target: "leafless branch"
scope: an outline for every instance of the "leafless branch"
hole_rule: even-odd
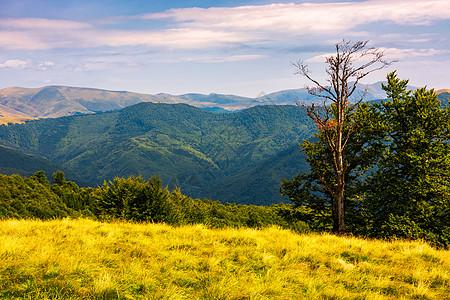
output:
[[[355,125],[349,121],[349,115],[363,100],[367,94],[367,90],[352,104],[349,100],[355,92],[361,79],[374,72],[391,65],[394,61],[389,61],[384,58],[384,52],[376,48],[366,48],[368,41],[359,41],[354,43],[344,40],[335,45],[336,53],[330,57],[326,57],[326,72],[328,76],[327,81],[329,85],[324,85],[311,76],[307,65],[302,60],[293,64],[296,68],[296,74],[301,75],[315,85],[307,90],[311,94],[324,99],[321,107],[313,103],[309,105],[303,104],[309,117],[318,124],[318,129],[323,133],[327,146],[333,159],[334,176],[335,182],[332,188],[328,178],[323,174],[319,176],[323,185],[332,195],[335,199],[337,219],[334,219],[337,231],[340,235],[345,231],[344,218],[344,194],[346,170],[348,166],[344,153],[349,141],[355,130]]]

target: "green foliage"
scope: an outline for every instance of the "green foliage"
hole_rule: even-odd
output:
[[[66,184],[65,175],[62,171],[58,171],[52,175],[52,179],[54,184],[57,185],[61,185],[59,186]]]
[[[449,245],[450,237],[450,146],[448,142],[450,138],[450,107],[441,108],[441,104],[433,90],[428,90],[421,88],[413,92],[406,90],[408,81],[398,79],[395,73],[389,73],[388,82],[383,88],[390,99],[379,105],[380,113],[389,142],[385,145],[383,153],[374,173],[367,181],[365,192],[361,196],[365,211],[368,215],[369,230],[372,236],[396,236],[412,238],[424,238],[440,245]]]
[[[28,178],[17,175],[8,176],[4,175],[0,175],[0,219],[9,218],[30,218],[47,219],[67,217],[78,217],[80,216],[93,217],[91,209],[95,208],[94,202],[91,195],[93,188],[80,188],[73,182],[64,180],[64,172],[53,173],[53,177],[61,180],[51,186],[43,170],[37,172],[32,176]]]
[[[146,222],[165,223],[173,225],[196,224],[204,224],[213,228],[234,227],[238,228],[243,227],[259,228],[276,225],[302,232],[310,231],[309,226],[298,218],[296,211],[291,205],[279,204],[270,206],[240,205],[227,203],[223,204],[217,201],[194,199],[182,194],[178,188],[171,192],[167,188],[163,188],[161,179],[157,176],[153,176],[147,181],[143,180],[142,176],[123,178],[118,177],[96,188],[80,188],[73,182],[65,180],[64,172],[57,172],[52,175],[54,183],[50,186],[43,170],[28,178],[23,178],[18,175],[0,177],[0,218],[32,218],[45,219],[82,216],[104,220],[123,220],[137,222]]]
[[[0,144],[29,153],[49,158],[53,158],[52,162],[81,174],[84,181],[100,185],[115,178],[142,175],[145,179],[157,174],[171,187],[179,186],[184,193],[194,198],[210,198],[223,202],[255,203],[269,205],[284,200],[278,193],[279,178],[292,176],[300,169],[304,168],[303,160],[297,160],[294,164],[287,156],[299,150],[293,148],[301,139],[309,137],[314,130],[302,107],[292,106],[257,106],[232,114],[216,114],[183,104],[172,105],[159,103],[141,103],[121,110],[93,115],[74,116],[52,119],[42,119],[16,125],[0,126]],[[41,169],[33,169],[27,176]],[[274,161],[278,166],[272,169]],[[245,184],[250,177],[252,182]],[[289,149],[289,153],[283,152]]]
[[[49,185],[50,184],[48,179],[47,178],[45,174],[46,172],[42,170],[39,171],[34,173],[33,177],[32,175],[32,179],[33,179],[45,186]]]
[[[161,179],[157,176],[152,177],[149,181],[144,181],[141,176],[137,177],[132,176],[127,178],[116,178],[93,191],[97,204],[98,216],[103,219],[117,219],[152,222],[162,222],[174,225],[193,224],[201,223],[213,227],[248,227],[259,228],[271,225],[277,225],[287,228],[291,228],[302,232],[309,231],[308,225],[298,220],[291,205],[279,204],[268,207],[264,206],[233,204],[229,203],[223,204],[217,201],[194,199],[185,195],[177,188],[172,192],[168,191],[167,187],[163,188]]]
[[[357,233],[363,223],[361,212],[361,203],[354,198],[362,192],[362,184],[366,176],[371,173],[371,170],[376,163],[386,140],[381,130],[382,125],[378,116],[378,110],[369,103],[362,103],[354,110],[348,113],[346,125],[344,129],[344,135],[348,135],[348,130],[352,131],[343,154],[345,190],[344,199],[346,226],[347,231]],[[291,180],[283,179],[280,190],[281,194],[288,197],[296,206],[303,209],[302,219],[318,230],[332,230],[333,226],[332,218],[334,211],[334,199],[329,191],[336,183],[336,174],[334,170],[332,154],[327,145],[326,137],[320,129],[312,140],[304,140],[300,145],[306,161],[309,165],[309,171],[294,176]],[[325,181],[329,188],[324,186]]]
[[[394,71],[388,75],[388,84],[383,87],[390,99],[379,103],[363,103],[350,116],[353,127],[355,132],[350,139],[343,158],[346,166],[346,181],[345,204],[347,228],[351,233],[377,237],[423,238],[441,247],[449,245],[450,221],[450,107],[442,107],[434,91],[421,88],[413,92],[407,90],[407,81],[398,79]],[[303,208],[301,218],[315,229],[330,229],[329,219],[332,215],[332,199],[323,185],[324,180],[332,187],[335,181],[332,170],[333,166],[330,152],[324,145],[324,136],[319,130],[314,141],[304,141],[301,145],[310,166],[310,172],[297,174],[291,181],[284,179],[280,192],[289,198],[298,208]]]
[[[142,176],[136,177],[132,176],[127,178],[116,178],[108,183],[106,182],[100,188],[95,191],[96,196],[98,199],[98,209],[103,217],[139,221],[164,222],[173,224],[177,222],[177,216],[167,188],[162,189],[162,184],[161,179],[157,176],[152,177],[148,182],[143,181]]]
[[[5,175],[0,175],[0,219],[11,218],[35,218],[44,219],[59,218],[69,216],[75,216],[75,213],[63,203],[60,200],[55,194],[51,192],[50,188],[46,183],[42,183],[43,179],[41,173],[36,176],[29,178],[23,178],[18,175],[7,176]]]

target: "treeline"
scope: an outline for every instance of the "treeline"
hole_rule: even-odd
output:
[[[295,230],[299,232],[308,232],[310,229],[306,223],[297,220],[296,211],[292,205],[279,204],[270,206],[262,206],[221,203],[217,201],[194,199],[184,195],[177,189],[170,191],[162,186],[162,182],[158,176],[151,177],[147,182],[141,176],[124,178],[117,177],[112,181],[107,182],[96,188],[81,188],[73,182],[65,180],[65,173],[58,171],[52,175],[52,184],[47,178],[44,171],[40,171],[29,177],[0,175],[0,219],[12,218],[25,219],[29,218],[48,219],[68,217],[87,217],[102,220],[125,220],[135,222],[162,222],[176,226],[181,225],[202,223],[214,228],[227,227],[244,227],[259,228],[274,225]]]

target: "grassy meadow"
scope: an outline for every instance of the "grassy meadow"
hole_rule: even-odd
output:
[[[17,124],[21,124],[26,122],[27,121],[36,119],[37,118],[25,117],[0,117],[0,125],[6,125],[10,123]]]
[[[162,224],[105,223],[84,219],[65,219],[48,221],[28,220],[0,220],[0,299],[450,299],[450,256],[448,251],[434,249],[422,242],[369,240],[351,237],[343,238],[325,234],[302,235],[274,227],[259,230],[251,229],[210,229],[202,225],[175,227]]]

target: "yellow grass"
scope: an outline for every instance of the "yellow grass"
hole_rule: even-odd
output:
[[[437,90],[436,93],[439,94],[444,93],[445,92],[450,93],[450,89],[439,89],[441,90]]]
[[[37,118],[27,117],[0,117],[0,125],[6,125],[9,123],[19,123],[19,124],[23,123],[27,121],[36,119]]]
[[[342,238],[331,235],[299,235],[286,230],[271,228],[261,230],[245,229],[209,229],[201,225],[177,227],[159,224],[103,223],[90,220],[74,220],[67,219],[50,221],[0,220],[0,299],[450,299],[450,256],[448,251],[433,249],[424,243],[400,241],[388,242],[355,238]]]

